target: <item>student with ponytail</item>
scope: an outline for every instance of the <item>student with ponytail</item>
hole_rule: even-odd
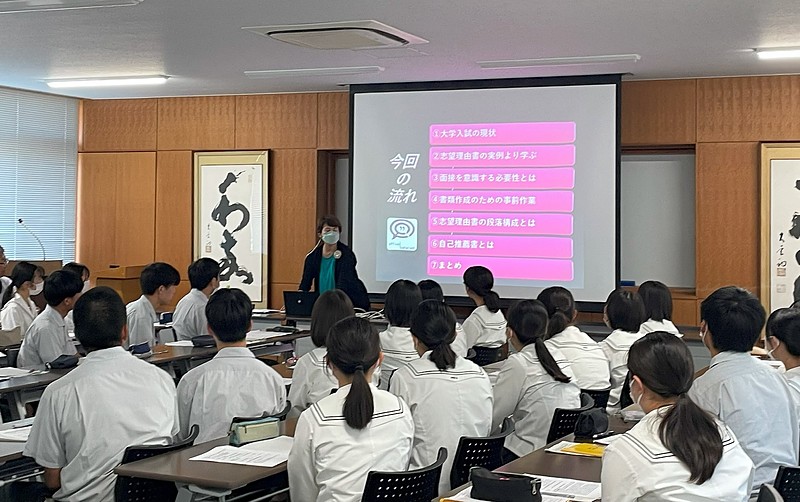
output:
[[[2,298],[2,311],[0,311],[0,327],[5,330],[9,330],[19,326],[21,335],[24,335],[38,314],[38,310],[31,297],[42,292],[43,288],[43,276],[37,272],[37,267],[29,262],[18,262],[11,273],[11,284],[4,292]]]
[[[471,266],[463,273],[463,280],[467,295],[477,306],[463,324],[463,328],[466,338],[468,348],[475,346],[486,347],[500,347],[506,340],[505,334],[506,320],[500,309],[500,299],[497,293],[492,290],[494,282],[493,273],[488,269],[481,266]]]
[[[516,303],[508,312],[508,340],[517,352],[509,356],[499,373],[494,388],[493,429],[498,428],[506,417],[511,415],[515,423],[515,431],[505,440],[506,456],[510,460],[527,454],[545,445],[555,408],[580,408],[580,389],[571,382],[573,376],[570,364],[559,349],[549,350],[544,341],[546,333],[548,317],[545,307],[537,300],[527,300]]]
[[[298,420],[287,467],[291,499],[306,502],[323,501],[354,502],[360,501],[369,471],[404,471],[408,466],[414,432],[414,423],[408,408],[403,400],[370,384],[371,376],[383,359],[378,335],[367,320],[355,317],[349,317],[338,322],[332,327],[326,339],[328,367],[339,383],[339,391],[322,399],[303,412]]]
[[[635,500],[684,501],[747,501],[750,495],[754,472],[754,465],[729,428],[698,406],[687,394],[692,384],[694,369],[691,355],[687,346],[673,334],[666,332],[651,332],[634,343],[629,350],[628,367],[632,376],[631,385],[631,397],[647,414],[638,424],[607,447],[603,459],[601,479],[604,502],[625,502]]]
[[[415,422],[415,434],[411,458],[411,470],[432,464],[436,460],[439,447],[445,447],[448,452],[440,480],[439,493],[443,494],[450,490],[449,475],[460,437],[464,436],[483,437],[490,433],[492,416],[492,388],[487,374],[476,364],[455,354],[450,345],[455,337],[455,313],[440,300],[430,299],[420,303],[411,320],[411,333],[419,358],[410,362],[395,372],[390,385],[390,391],[400,397],[408,404]]]

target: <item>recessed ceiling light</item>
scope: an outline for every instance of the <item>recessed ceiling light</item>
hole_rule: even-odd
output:
[[[476,63],[483,69],[497,69],[520,68],[546,66],[565,66],[578,65],[601,64],[625,62],[638,62],[642,57],[637,54],[617,54],[615,55],[607,55],[564,57],[511,60],[480,61]]]
[[[357,67],[341,67],[319,68],[278,69],[270,70],[261,70],[245,71],[244,74],[250,78],[272,78],[295,77],[308,77],[329,76],[348,75],[378,73],[385,69],[379,66],[359,66]]]
[[[107,7],[134,6],[142,2],[144,0],[0,0],[0,14],[7,13],[27,12],[36,11],[49,11]]]
[[[800,58],[800,47],[786,47],[782,48],[754,49],[759,59],[764,60],[781,59]]]
[[[92,79],[72,79],[52,80],[46,81],[47,85],[52,88],[75,88],[98,87],[128,86],[155,85],[164,84],[169,77],[163,76],[122,77],[116,77]]]

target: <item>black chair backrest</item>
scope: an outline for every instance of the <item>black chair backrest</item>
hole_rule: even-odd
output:
[[[773,485],[766,483],[761,486],[758,496],[757,502],[782,502],[785,500],[776,489]]]
[[[778,493],[782,496],[784,501],[789,502],[800,502],[800,467],[796,467],[780,466],[774,484],[774,486]]]
[[[475,354],[474,358],[470,358],[471,361],[480,366],[485,366],[500,361],[502,358],[502,347],[492,348],[475,346],[471,348]]]
[[[177,489],[174,482],[170,482],[122,476],[118,476],[115,485],[115,502],[173,502],[177,495]],[[160,445],[134,446],[126,448],[121,464],[125,464],[182,449],[192,446],[199,432],[199,426],[193,425],[187,438],[173,444],[164,446]]]
[[[594,408],[606,409],[607,405],[610,394],[610,388],[603,390],[581,390],[581,392],[590,396],[594,401]]]
[[[594,402],[591,397],[581,392],[581,407],[576,409],[566,409],[556,408],[554,414],[548,434],[547,443],[550,443],[558,439],[573,433],[578,418],[581,413],[594,407]]]
[[[20,348],[12,348],[6,349],[6,353],[7,361],[9,367],[17,367],[17,361]]]
[[[385,501],[422,502],[429,502],[438,496],[438,487],[441,474],[442,466],[447,457],[447,452],[446,448],[440,448],[436,462],[426,467],[416,470],[401,472],[384,472],[372,471],[368,474],[364,492],[361,502]]]
[[[508,416],[503,422],[500,433],[487,437],[461,437],[456,450],[450,473],[450,484],[453,489],[466,483],[469,479],[470,469],[474,467],[484,467],[490,470],[494,470],[502,465],[502,454],[505,438],[514,431],[514,423]]]

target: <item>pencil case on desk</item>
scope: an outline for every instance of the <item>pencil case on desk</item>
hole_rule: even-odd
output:
[[[274,438],[280,436],[279,423],[279,419],[274,417],[267,417],[258,419],[239,422],[234,421],[231,426],[229,443],[233,446],[240,446],[249,443]]]
[[[470,481],[472,482],[471,497],[475,499],[493,502],[542,502],[541,487],[541,480],[535,477],[502,473],[494,473],[482,467],[476,467],[470,470]]]

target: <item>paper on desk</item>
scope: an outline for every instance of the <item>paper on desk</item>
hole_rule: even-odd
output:
[[[542,498],[543,502],[567,502],[571,501],[582,502],[589,502],[601,498],[601,487],[600,483],[589,482],[564,478],[559,478],[535,475],[530,476],[538,478],[542,481]],[[462,502],[469,502],[478,500],[470,497],[472,487],[468,487],[457,494],[442,500]]]
[[[288,386],[292,384],[292,378],[290,377],[283,377],[283,380],[284,386]]]
[[[176,341],[166,342],[165,344],[166,346],[179,347],[193,347],[193,344],[191,340],[178,340],[180,341]]]
[[[276,452],[247,449],[242,447],[224,446],[220,446],[202,454],[189,459],[193,461],[204,461],[222,463],[263,467],[273,467],[287,460],[289,452]]]
[[[546,449],[547,452],[571,455],[591,457],[597,458],[602,456],[605,446],[601,444],[572,442],[568,441],[561,441]]]
[[[25,442],[27,441],[32,428],[32,424],[26,426],[15,428],[8,429],[4,430],[0,430],[0,441],[21,442]]]
[[[4,367],[0,369],[0,378],[10,378],[24,376],[29,376],[33,373],[29,370],[27,370],[10,367]]]
[[[291,333],[257,330],[247,332],[246,337],[246,341],[250,343],[257,342],[280,336],[284,336]]]
[[[293,437],[285,436],[277,436],[279,437],[254,442],[243,445],[238,449],[244,449],[252,451],[256,451],[272,453],[276,455],[283,456],[283,461],[286,461],[293,444]]]

